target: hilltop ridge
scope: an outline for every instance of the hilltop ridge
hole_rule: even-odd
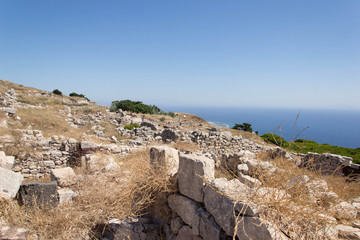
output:
[[[296,154],[265,142],[257,134],[236,130],[215,128],[204,120],[188,113],[176,113],[175,117],[160,115],[140,114],[119,110],[113,112],[106,106],[102,106],[81,97],[65,96],[0,80],[0,239],[47,239],[134,239],[139,240],[164,239],[360,239],[360,190],[358,186],[360,166],[352,163],[352,158],[331,154]]]

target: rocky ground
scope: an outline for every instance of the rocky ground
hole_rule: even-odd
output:
[[[188,113],[178,113],[176,117],[136,114],[122,111],[110,112],[108,107],[97,105],[82,98],[55,95],[49,92],[26,87],[0,80],[0,196],[7,201],[0,206],[0,239],[203,239],[360,239],[360,191],[355,174],[360,168],[348,158],[334,155],[298,155],[267,144],[254,134],[215,128],[202,119]],[[44,205],[74,224],[60,227],[52,235],[47,232],[54,228],[41,228],[33,225],[34,216],[48,216],[49,212],[30,216],[12,216]],[[127,130],[126,125],[137,124],[142,127]],[[80,218],[69,218],[71,214],[84,216]],[[124,198],[130,203],[124,205]],[[51,225],[47,220],[43,224]]]

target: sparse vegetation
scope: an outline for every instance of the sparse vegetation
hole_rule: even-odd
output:
[[[261,135],[265,142],[269,142],[274,144],[288,149],[295,152],[303,153],[305,154],[309,152],[324,153],[329,153],[352,157],[354,162],[360,164],[360,148],[355,149],[349,148],[340,147],[327,144],[320,144],[314,141],[301,139],[298,139],[293,142],[288,142],[283,138],[278,135],[271,133]]]
[[[129,124],[124,126],[124,129],[131,130],[135,129],[133,128],[138,128],[141,126],[139,124],[135,123],[133,124]]]

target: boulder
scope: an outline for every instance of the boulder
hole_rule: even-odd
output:
[[[178,181],[179,187],[179,191],[184,195],[194,200],[199,202],[203,202],[204,194],[203,190],[205,185],[205,181],[212,181],[214,178],[214,172],[215,164],[213,160],[203,156],[199,156],[190,154],[180,154],[179,162]]]
[[[169,142],[173,141],[175,142],[179,139],[179,135],[174,131],[170,129],[165,129],[161,134],[162,139],[164,142],[171,141]]]
[[[157,131],[157,128],[153,123],[145,121],[146,122],[142,122],[141,125],[142,126],[148,127],[149,128],[153,131]]]
[[[3,196],[7,198],[11,199],[15,197],[18,191],[23,180],[23,176],[19,173],[16,173],[10,170],[3,168],[0,167],[0,196]]]
[[[73,185],[76,184],[77,180],[78,180],[77,176],[74,171],[71,167],[66,167],[64,168],[52,169],[51,172],[51,179],[52,181],[56,181],[60,187],[68,187]]]
[[[53,207],[57,206],[59,201],[58,202],[57,184],[54,180],[53,182],[47,183],[39,183],[35,182],[23,184],[20,187],[19,193],[18,196],[18,201],[20,205],[24,205],[30,207],[38,206],[41,207]]]
[[[196,235],[199,235],[199,226],[200,222],[199,209],[201,209],[201,205],[198,203],[186,197],[179,194],[175,194],[170,196],[169,195],[168,201],[170,208],[179,215],[184,222],[191,227],[192,227],[192,233]]]
[[[166,174],[170,176],[174,176],[178,171],[179,165],[179,155],[178,150],[175,149],[167,146],[155,146],[157,147],[152,147],[150,150],[150,162],[153,167],[165,167],[166,173]]]

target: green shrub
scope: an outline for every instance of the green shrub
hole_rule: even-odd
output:
[[[131,130],[133,130],[135,128],[140,128],[140,125],[136,123],[135,124],[131,124],[127,125],[124,126],[124,129]]]
[[[278,146],[284,147],[288,147],[289,145],[289,143],[283,138],[275,134],[271,133],[269,133],[261,135],[261,137],[265,142],[269,142],[274,144]]]
[[[253,130],[251,124],[247,123],[242,123],[244,124],[235,124],[233,128],[232,126],[232,129],[236,129],[241,130],[248,132],[253,132]]]
[[[60,95],[61,97],[62,93],[60,90],[56,89],[55,90],[54,89],[52,93],[58,95]]]
[[[113,101],[110,107],[110,111],[113,112],[118,111],[116,110],[120,109],[124,111],[129,111],[137,113],[149,114],[168,115],[173,117],[177,116],[172,112],[165,112],[163,111],[158,107],[154,105],[148,105],[144,104],[140,101],[122,100],[120,101]]]
[[[69,96],[74,97],[78,97],[83,98],[89,101],[90,101],[87,97],[86,98],[84,94],[80,94],[73,92],[69,94]]]

